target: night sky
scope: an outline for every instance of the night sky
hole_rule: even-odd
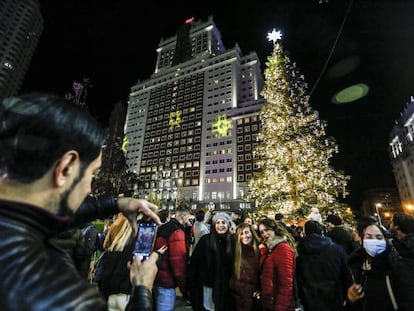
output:
[[[348,187],[351,193],[346,201],[356,208],[360,207],[364,190],[375,187],[395,187],[388,152],[389,133],[404,107],[414,93],[414,18],[414,0],[331,0],[326,4],[319,5],[317,0],[295,0],[183,1],[150,1],[147,5],[138,0],[75,0],[68,1],[40,0],[42,13],[45,19],[44,30],[21,91],[46,91],[62,95],[69,92],[73,81],[80,81],[85,77],[90,79],[92,86],[88,93],[87,104],[91,113],[106,124],[114,103],[120,100],[126,103],[130,89],[137,81],[149,79],[155,68],[156,52],[160,39],[173,36],[181,24],[190,16],[205,22],[211,14],[220,31],[226,48],[232,48],[237,42],[244,54],[256,51],[264,69],[267,56],[271,53],[272,45],[266,38],[266,34],[274,28],[283,31],[283,45],[308,82],[312,107],[320,112],[320,118],[328,122],[327,133],[336,140],[340,151],[333,159],[333,166],[352,176]],[[351,103],[338,105],[331,102],[331,98],[337,91],[356,83],[366,83],[370,88],[367,96]]]

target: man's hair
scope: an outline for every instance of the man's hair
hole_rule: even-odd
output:
[[[275,220],[278,221],[282,221],[284,217],[284,215],[280,213],[276,213],[275,216]]]
[[[200,209],[201,210],[197,210],[195,214],[195,219],[198,221],[203,221],[205,216],[205,214],[204,210]]]
[[[313,233],[320,235],[324,234],[323,233],[323,229],[322,225],[318,222],[313,220],[309,220],[305,222],[304,229],[306,235],[309,235]]]
[[[189,208],[185,205],[178,205],[175,210],[176,213],[185,214],[189,214],[190,212]]]
[[[64,153],[70,150],[76,150],[79,154],[82,170],[98,157],[106,137],[106,130],[84,110],[69,101],[57,96],[40,93],[31,93],[15,97],[11,97],[4,100],[0,105],[0,178],[5,178],[22,183],[29,183],[41,178]]]
[[[414,233],[414,218],[413,216],[401,213],[395,213],[393,219],[393,223],[398,226],[402,233],[409,234]]]

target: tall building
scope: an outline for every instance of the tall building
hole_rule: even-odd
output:
[[[43,29],[43,18],[40,11],[39,0],[1,0],[0,3],[0,100],[12,95],[16,95],[19,91]]]
[[[192,210],[213,203],[217,209],[225,210],[252,209],[253,203],[248,200],[247,183],[255,169],[252,152],[259,129],[258,111],[264,102],[259,94],[263,86],[263,78],[261,74],[260,62],[255,52],[243,55],[237,43],[232,49],[225,49],[220,34],[211,16],[206,22],[187,20],[178,30],[175,36],[160,41],[157,51],[157,59],[154,72],[148,80],[138,83],[131,88],[126,119],[125,132],[128,140],[127,151],[127,164],[130,170],[139,173],[141,196],[156,195],[171,209],[177,200],[185,199],[191,202]]]
[[[397,121],[390,133],[390,137],[389,150],[393,171],[400,196],[403,209],[405,212],[414,215],[414,98],[411,97],[404,110],[399,121]]]

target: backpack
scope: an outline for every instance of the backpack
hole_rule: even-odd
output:
[[[297,260],[297,269],[296,273],[299,296],[304,306],[306,311],[327,311],[340,310],[342,305],[342,295],[339,282],[336,277],[333,269],[330,265],[328,261],[322,260],[320,253],[318,254],[311,254],[303,256],[299,256]]]

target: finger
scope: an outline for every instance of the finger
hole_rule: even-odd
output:
[[[149,207],[151,206],[144,206],[146,205],[142,206],[141,211],[144,215],[152,219],[157,225],[161,225],[162,224],[160,219],[158,215]],[[156,206],[155,205],[148,202],[150,204],[154,206]]]
[[[152,253],[145,262],[149,262],[147,263],[151,265],[156,264],[157,261],[160,255],[155,252],[152,252]]]

